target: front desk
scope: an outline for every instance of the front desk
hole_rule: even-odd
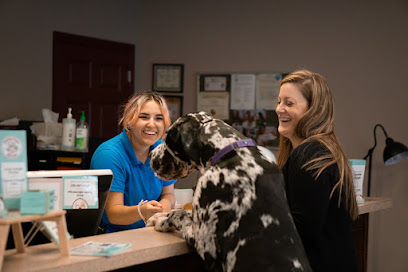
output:
[[[359,212],[360,216],[357,220],[353,222],[353,238],[355,246],[358,265],[360,272],[366,272],[367,270],[368,230],[368,221],[369,213],[386,209],[392,208],[392,200],[389,198],[371,197],[367,198],[366,196],[364,204],[359,205]]]
[[[132,247],[109,257],[79,256],[73,256],[65,257],[61,255],[59,249],[55,244],[51,243],[33,246],[29,246],[24,253],[16,253],[16,249],[7,250],[4,255],[3,272],[34,271],[71,271],[75,272],[86,271],[108,271],[113,270],[128,271],[157,271],[160,269],[166,269],[162,271],[175,271],[179,270],[188,271],[198,271],[202,270],[202,266],[198,257],[189,248],[179,232],[165,233],[156,232],[152,227],[100,235],[69,240],[69,248],[73,248],[90,241],[113,243],[131,243]],[[359,206],[359,210],[364,223],[368,213],[390,208],[392,207],[392,200],[388,198],[367,198],[365,204]],[[365,225],[365,231],[359,232],[355,233],[364,236],[367,229]],[[362,237],[364,239],[359,242],[364,244],[366,251],[366,240]]]

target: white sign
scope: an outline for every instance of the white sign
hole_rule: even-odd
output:
[[[27,179],[26,175],[27,169],[26,135],[26,132],[22,130],[0,130],[0,174],[0,196],[2,196],[7,209],[12,210],[20,209],[20,196],[23,191],[27,189]]]
[[[77,176],[79,177],[71,176],[63,177],[63,209],[98,209],[98,178],[94,176]]]

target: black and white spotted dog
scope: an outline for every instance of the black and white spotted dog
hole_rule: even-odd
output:
[[[148,225],[154,225],[156,230],[163,231],[180,230],[187,243],[195,248],[210,271],[311,271],[303,246],[289,211],[284,188],[284,180],[279,168],[261,153],[253,143],[229,125],[201,112],[181,117],[168,128],[166,141],[151,152],[151,166],[158,176],[165,179],[175,179],[186,175],[195,169],[199,169],[202,174],[198,181],[194,192],[192,212],[183,210],[174,211],[166,215],[160,214],[154,216],[148,221]]]

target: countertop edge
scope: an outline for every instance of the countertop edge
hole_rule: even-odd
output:
[[[391,198],[379,197],[365,197],[365,203],[363,204],[359,204],[358,206],[360,216],[362,214],[364,214],[392,208],[393,204]]]

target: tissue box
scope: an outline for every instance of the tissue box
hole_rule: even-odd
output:
[[[31,128],[32,133],[37,136],[37,149],[58,150],[61,144],[62,140],[62,123],[49,123],[40,122],[32,124]]]
[[[54,190],[28,190],[30,191],[25,191],[21,194],[20,213],[23,214],[44,214],[49,212],[54,209]]]

